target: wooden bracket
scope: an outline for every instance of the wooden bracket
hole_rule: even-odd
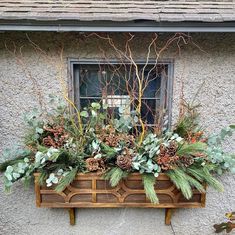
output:
[[[166,208],[165,211],[165,223],[166,225],[170,225],[171,223],[171,218],[173,209],[171,208]]]
[[[69,208],[69,213],[70,221],[70,225],[75,225],[75,208]]]

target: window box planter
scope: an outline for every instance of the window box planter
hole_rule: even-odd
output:
[[[205,207],[205,199],[206,197],[205,193],[201,193],[196,190],[193,193],[193,197],[189,200],[185,199],[181,193],[170,180],[167,175],[163,173],[158,176],[156,183],[156,190],[159,200],[159,204],[152,204],[146,197],[142,182],[141,175],[137,173],[130,174],[128,178],[122,181],[114,188],[110,186],[108,181],[104,180],[101,176],[95,173],[78,174],[75,180],[60,193],[57,193],[52,187],[40,186],[37,182],[39,175],[37,172],[35,175],[35,181],[36,203],[37,207],[62,208],[68,208],[70,213],[70,222],[73,226],[75,222],[75,217],[74,208],[110,208],[127,207],[150,208],[166,208],[165,221],[166,224],[170,224],[171,219],[172,209],[177,208],[198,208]]]

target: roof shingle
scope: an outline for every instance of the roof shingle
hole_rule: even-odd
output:
[[[185,21],[208,22],[220,22],[235,21],[235,0],[218,0],[214,1],[202,0],[168,0],[164,1],[152,0],[20,0],[0,0],[0,19],[5,20],[29,20],[48,21],[67,20],[90,21],[96,21],[100,20],[105,21],[122,21],[145,20],[150,20],[160,22],[174,22]]]

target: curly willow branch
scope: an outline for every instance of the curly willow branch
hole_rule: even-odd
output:
[[[147,86],[151,80],[149,78],[152,71],[157,67],[159,59],[165,51],[166,51],[171,47],[169,46],[175,45],[177,49],[177,53],[180,54],[181,44],[184,45],[191,43],[196,46],[189,35],[181,33],[177,33],[172,36],[158,49],[156,43],[158,39],[158,35],[154,33],[147,47],[147,52],[144,65],[141,72],[135,58],[134,58],[132,45],[134,38],[135,40],[135,35],[130,33],[125,34],[126,38],[124,42],[124,49],[121,49],[119,45],[116,44],[109,34],[91,33],[84,37],[89,37],[94,36],[101,40],[105,40],[108,44],[114,51],[118,58],[121,62],[121,64],[130,63],[133,67],[135,71],[135,74],[138,85],[138,90],[137,105],[136,110],[141,115],[142,101],[143,95],[145,90]],[[141,132],[139,138],[139,143],[140,145],[143,141],[146,131],[146,127],[142,117],[140,116],[139,121],[141,128]],[[154,61],[155,61],[154,65],[147,74],[147,79],[145,73],[145,72],[152,54],[154,57]],[[102,53],[105,58],[105,61],[109,61],[105,54],[105,50],[99,46]],[[134,94],[128,93],[130,97]],[[129,91],[128,86],[127,87],[127,91]]]

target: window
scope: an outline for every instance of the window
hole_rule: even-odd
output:
[[[138,75],[136,73],[136,67],[130,63],[122,64],[117,62],[107,63],[97,63],[90,61],[77,61],[71,60],[71,75],[72,77],[70,86],[71,96],[78,108],[82,108],[93,102],[97,102],[108,107],[108,111],[110,115],[118,115],[118,109],[122,109],[123,115],[129,115],[132,110],[135,110],[138,105],[139,87],[138,76],[143,78],[142,82],[143,92],[141,100],[141,116],[145,124],[149,126],[153,126],[159,123],[163,116],[170,118],[170,112],[169,112],[171,103],[169,94],[171,93],[171,75],[172,65],[170,62],[160,63],[156,65],[150,62],[146,67],[144,63],[138,62]]]

